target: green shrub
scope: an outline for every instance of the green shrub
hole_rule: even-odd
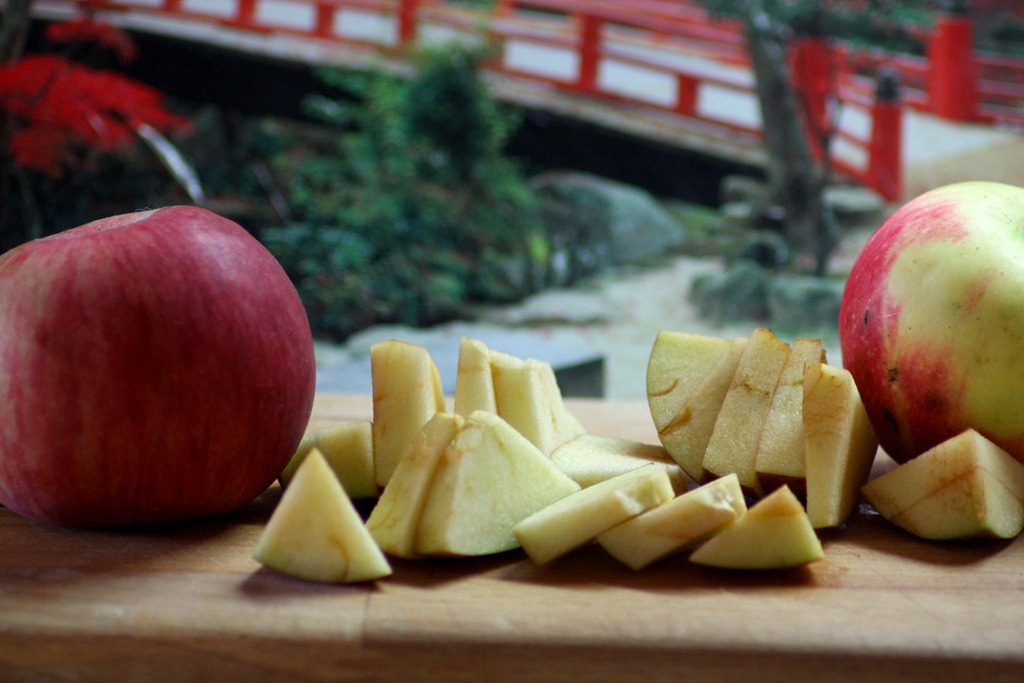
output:
[[[316,333],[342,338],[368,325],[393,321],[422,326],[458,316],[472,300],[505,301],[521,297],[538,286],[535,259],[544,254],[544,238],[538,205],[520,169],[501,152],[518,119],[490,97],[477,74],[484,50],[448,45],[417,56],[417,71],[411,79],[385,74],[330,70],[323,73],[325,85],[345,90],[352,98],[330,98],[321,94],[307,102],[309,110],[334,127],[335,134],[322,143],[279,159],[291,181],[289,199],[297,224],[264,231],[264,241],[295,280]]]

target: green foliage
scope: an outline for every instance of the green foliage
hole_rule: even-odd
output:
[[[334,128],[334,135],[301,155],[280,158],[291,180],[290,201],[297,224],[264,231],[264,240],[296,281],[317,333],[343,338],[369,324],[394,321],[422,326],[457,316],[471,300],[515,300],[535,287],[530,256],[537,253],[536,242],[544,239],[539,209],[522,173],[501,151],[518,121],[490,97],[477,74],[483,51],[457,46],[448,46],[418,55],[416,75],[409,79],[383,73],[324,71],[324,85],[350,93],[350,98],[318,96],[306,102],[309,111]]]
[[[767,292],[772,276],[770,271],[753,260],[738,260],[722,272],[702,274],[693,280],[689,296],[702,317],[719,323],[737,320],[749,320],[764,321],[768,319],[767,300]]]
[[[479,160],[499,158],[505,141],[510,131],[511,119],[497,108],[487,92],[484,83],[477,77],[476,62],[478,55],[460,49],[435,55],[421,67],[420,76],[410,84],[407,99],[416,106],[410,107],[407,116],[410,140],[419,140],[446,156],[447,166],[455,175],[458,181],[471,181]]]
[[[770,16],[799,35],[824,35],[857,45],[878,47],[895,51],[919,54],[923,51],[923,45],[914,30],[932,24],[937,0],[866,0],[860,4],[833,0],[760,0],[760,4]],[[751,3],[749,0],[700,0],[715,15],[740,18]]]

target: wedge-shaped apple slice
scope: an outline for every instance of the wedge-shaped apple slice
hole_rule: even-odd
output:
[[[514,526],[533,513],[580,489],[579,485],[561,471],[534,445],[503,419],[492,413],[477,411],[472,414],[441,456],[418,525],[415,546],[416,555],[475,556],[502,552],[518,547],[519,543],[513,531]]]
[[[686,489],[686,479],[681,469],[662,446],[584,433],[559,447],[550,455],[552,462],[584,488],[652,463],[666,470],[675,490],[681,491]]]
[[[596,541],[616,559],[633,569],[638,570],[670,555],[692,548],[710,537],[724,526],[746,512],[746,503],[736,475],[731,474],[713,480],[641,514],[599,535]]]
[[[943,540],[974,538],[1012,538],[1020,533],[1024,524],[1024,466],[1002,449],[974,430],[967,430],[867,483],[862,489],[863,496],[885,518],[913,534],[926,539]]]
[[[787,484],[800,498],[804,495],[806,471],[804,453],[804,433],[802,409],[804,393],[804,371],[807,365],[824,363],[825,355],[820,339],[809,339],[799,338],[793,341],[792,350],[780,376],[762,431],[755,461],[755,471],[763,491],[770,491]]]
[[[465,422],[461,416],[449,413],[437,413],[421,429],[414,438],[410,448],[399,462],[392,476],[367,520],[366,526],[380,547],[387,553],[395,557],[416,558],[415,545],[420,518],[441,457]]]
[[[586,431],[566,407],[552,367],[549,363],[533,359],[522,359],[491,349],[490,357],[497,413],[546,455],[550,455],[557,447]]]
[[[657,430],[659,439],[671,456],[691,479],[698,483],[704,481],[703,459],[723,402],[731,384],[741,358],[749,340],[745,336],[730,341],[727,351],[673,417]],[[648,371],[648,387],[651,382],[651,371]]]
[[[592,541],[601,533],[673,498],[675,494],[665,469],[650,464],[581,490],[542,509],[518,523],[513,530],[525,551],[536,564],[543,565]]]
[[[492,374],[489,348],[481,341],[468,337],[463,337],[460,341],[454,400],[454,411],[466,418],[476,410],[498,413]]]
[[[878,442],[851,374],[845,369],[820,363],[806,367],[803,383],[804,456],[806,463],[806,508],[813,527],[820,528],[839,526],[846,522],[858,503],[861,488],[867,480],[878,449]]]
[[[279,481],[283,487],[287,487],[301,463],[311,450],[315,448],[322,454],[350,497],[355,499],[376,497],[379,492],[375,477],[372,432],[372,424],[368,421],[358,421],[335,425],[307,433],[303,438],[291,459],[279,477]]]
[[[686,406],[704,381],[729,353],[732,342],[724,338],[676,331],[662,330],[656,337],[647,363],[646,390],[650,412],[655,426],[659,433],[670,428],[684,413]]]
[[[386,485],[401,458],[408,449],[416,433],[434,414],[445,410],[445,403],[439,371],[425,347],[396,340],[389,340],[372,345],[370,349],[373,402],[373,417],[372,428],[376,484],[382,488]]]
[[[716,477],[735,472],[744,491],[760,496],[763,492],[755,470],[758,445],[782,371],[790,355],[790,346],[764,327],[754,332],[745,348],[721,407],[703,459],[703,468],[709,476]]]
[[[391,574],[392,570],[386,558],[366,528],[358,513],[325,458],[314,448],[301,463],[263,531],[252,556],[261,564],[291,576],[312,581],[335,583],[359,582],[377,579]]]
[[[802,565],[823,557],[823,549],[800,501],[786,485],[762,498],[746,512],[696,549],[690,556],[691,561],[708,566],[732,569],[781,569]]]

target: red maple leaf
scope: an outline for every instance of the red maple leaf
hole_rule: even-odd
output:
[[[145,123],[164,133],[187,128],[187,122],[163,108],[164,95],[157,90],[113,72],[89,68],[56,55],[38,54],[29,56],[0,69],[0,106],[14,121],[14,132],[10,140],[11,152],[15,161],[26,168],[58,178],[67,167],[75,165],[76,149],[82,147],[111,151],[133,143],[137,126]]]

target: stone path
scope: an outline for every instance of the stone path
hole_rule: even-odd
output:
[[[529,349],[531,338],[537,350],[558,355],[603,355],[605,398],[616,400],[645,400],[645,377],[647,360],[656,334],[663,329],[690,331],[729,337],[749,334],[758,324],[749,321],[720,326],[699,318],[686,297],[694,277],[722,267],[716,260],[679,256],[648,266],[614,270],[577,287],[541,292],[516,305],[485,310],[475,322],[462,321],[427,329],[392,326],[375,327],[355,336],[343,347],[318,344],[318,361],[321,367],[319,388],[323,391],[369,391],[368,346],[377,341],[396,338],[440,349],[450,358],[463,334],[480,338],[497,350]],[[800,335],[822,337],[831,360],[839,360],[838,341],[834,329],[802,330]],[[442,369],[443,379],[449,391],[455,378]],[[844,262],[842,253],[836,261]]]

